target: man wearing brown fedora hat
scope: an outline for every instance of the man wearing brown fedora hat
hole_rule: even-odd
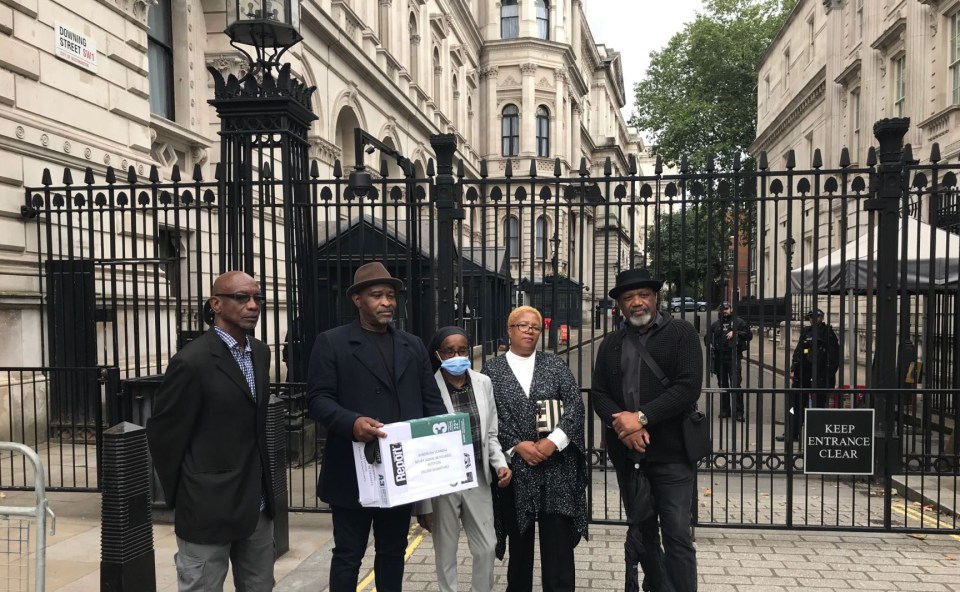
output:
[[[632,592],[639,590],[637,563],[642,567],[648,589],[687,592],[696,590],[696,557],[690,529],[696,467],[687,452],[682,426],[683,420],[695,410],[703,381],[703,355],[697,332],[689,322],[658,311],[656,298],[663,282],[652,277],[646,268],[621,271],[608,295],[616,301],[626,320],[624,328],[607,335],[599,346],[592,381],[591,394],[596,412],[606,427],[605,435],[606,449],[615,468],[630,522],[625,543],[626,565],[625,591]],[[649,504],[648,498],[631,492],[640,490],[635,472],[640,472],[649,483],[653,501],[652,512],[632,506]]]
[[[318,497],[331,506],[334,532],[334,546],[329,578],[330,592],[355,592],[371,526],[374,530],[376,555],[374,562],[376,589],[384,592],[401,591],[407,535],[411,518],[412,505],[389,508],[365,508],[360,506],[352,442],[367,442],[386,435],[380,428],[387,423],[446,413],[426,349],[420,339],[391,326],[397,307],[397,292],[404,286],[400,280],[391,276],[382,262],[371,262],[358,268],[346,293],[358,310],[357,321],[326,331],[317,337],[311,356],[307,382],[308,414],[327,428],[327,436],[317,488]]]

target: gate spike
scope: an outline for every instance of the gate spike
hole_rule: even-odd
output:
[[[793,170],[796,166],[796,160],[795,151],[792,149],[787,152],[787,160],[785,168],[789,170]]]
[[[222,162],[217,162],[215,169],[215,174],[214,176],[215,180],[222,182],[226,181],[224,173],[224,166]]]
[[[44,168],[42,175],[42,179],[41,183],[45,186],[52,186],[52,176],[49,168]]]
[[[137,183],[138,179],[135,167],[133,165],[129,165],[127,173],[127,182],[131,184]]]
[[[181,180],[181,175],[179,165],[174,164],[172,168],[171,175],[171,181],[178,184]]]
[[[659,176],[663,174],[663,162],[662,155],[658,154],[656,155],[654,173]]]
[[[513,174],[512,165],[512,161],[509,159],[506,160],[504,176],[507,178],[512,178]]]
[[[715,153],[708,153],[706,163],[706,170],[709,174],[715,172]]]
[[[814,150],[812,162],[812,168],[816,169],[820,169],[823,165],[821,152],[819,148]]]
[[[608,156],[605,160],[604,164],[603,173],[606,177],[612,176],[612,162],[610,157]]]
[[[732,167],[734,171],[740,171],[742,167],[741,158],[741,153],[738,151],[734,153],[734,154]]]
[[[95,180],[93,171],[91,167],[86,167],[84,177],[84,183],[88,185],[94,184]]]
[[[562,174],[562,168],[561,161],[559,157],[557,157],[556,159],[555,157],[554,170],[554,176],[559,178]]]
[[[203,182],[203,177],[201,165],[199,163],[195,163],[192,178],[196,182]]]
[[[901,156],[901,163],[906,165],[912,164],[913,159],[912,148],[911,144],[907,143],[904,146]]]
[[[628,160],[629,174],[632,176],[636,176],[638,173],[637,159],[635,154],[632,153],[628,155]]]
[[[462,159],[460,159],[459,158],[456,172],[456,176],[461,179],[465,177],[465,171],[464,164]]]
[[[875,147],[872,146],[868,149],[866,165],[870,167],[876,166],[877,162],[877,155]]]
[[[158,169],[156,165],[151,165],[149,175],[149,179],[151,183],[160,183],[159,173]]]
[[[112,166],[108,166],[106,172],[105,177],[105,181],[109,184],[113,185],[116,181],[116,177],[115,170]]]
[[[485,159],[481,160],[479,173],[481,178],[486,178],[488,175],[488,167],[487,162]]]
[[[63,185],[73,185],[72,176],[72,171],[68,168],[64,168],[62,180]]]
[[[310,170],[309,174],[311,178],[316,179],[319,177],[319,172],[318,165],[316,160],[312,160],[310,164]]]
[[[269,162],[265,162],[262,169],[261,174],[262,178],[268,179],[272,179],[272,170]]]
[[[578,174],[582,177],[587,177],[589,174],[587,166],[587,162],[585,157],[581,157],[579,169]]]
[[[841,151],[839,166],[842,168],[846,168],[850,166],[850,160],[849,149],[845,146]]]
[[[681,174],[685,174],[689,171],[688,163],[688,159],[685,154],[681,156],[679,169]]]
[[[333,174],[334,178],[342,178],[343,175],[342,166],[340,159],[336,159],[334,165],[333,170]]]
[[[433,158],[429,158],[427,164],[426,173],[428,177],[435,177],[435,167]]]
[[[935,163],[939,162],[941,159],[940,147],[938,142],[935,142],[932,144],[930,156],[929,158],[930,162]]]
[[[530,178],[536,178],[537,176],[536,160],[535,158],[531,158],[530,164],[529,175]]]
[[[767,170],[768,166],[768,159],[766,151],[761,151],[758,166],[759,170]]]
[[[383,178],[387,178],[389,175],[389,171],[388,164],[386,159],[381,159],[380,164],[380,176]]]

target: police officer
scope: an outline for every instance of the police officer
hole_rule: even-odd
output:
[[[793,389],[826,389],[835,387],[840,363],[840,350],[838,338],[832,327],[824,322],[824,312],[820,309],[813,309],[808,314],[809,324],[802,329],[797,345],[793,353],[790,374]],[[799,439],[803,418],[803,408],[810,392],[796,391],[790,394],[790,407],[788,411],[788,430],[794,440]],[[814,392],[814,407],[827,407],[828,392]],[[782,442],[783,437],[776,438]]]
[[[721,397],[719,418],[727,418],[731,416],[731,406],[735,407],[736,420],[741,422],[745,420],[744,413],[743,394],[740,390],[742,373],[741,357],[746,350],[752,334],[745,321],[738,317],[734,319],[732,304],[728,301],[723,301],[718,308],[718,318],[713,322],[704,338],[704,342],[712,352],[712,367],[721,388],[728,389]]]

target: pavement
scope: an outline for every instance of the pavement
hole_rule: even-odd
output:
[[[846,590],[914,590],[930,592],[960,590],[960,535],[913,535],[898,533],[867,533],[705,528],[696,528],[700,591],[772,592],[799,590],[810,592]],[[56,534],[49,537],[46,553],[47,569],[47,592],[99,592],[100,505],[99,494],[51,492],[48,499],[57,514]],[[297,514],[290,514],[290,551],[276,563],[277,592],[326,591],[332,536],[329,514]],[[592,525],[590,540],[581,542],[576,551],[578,590],[622,590],[623,580],[622,549],[625,527]],[[410,534],[404,590],[413,591],[438,591],[434,570],[432,538],[413,523]],[[176,590],[173,560],[175,540],[170,523],[155,522],[153,527],[157,591],[166,592]],[[460,545],[462,590],[468,588],[470,555],[463,536]],[[374,590],[370,568],[373,550],[369,550],[365,560],[358,592]],[[31,502],[28,494],[8,491],[3,501],[5,506]],[[497,591],[506,589],[506,563],[498,562],[495,569]],[[226,592],[235,590],[228,576]],[[540,586],[535,576],[535,590]]]

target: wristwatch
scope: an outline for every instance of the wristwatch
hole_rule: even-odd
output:
[[[644,427],[648,424],[648,419],[646,415],[640,410],[639,409],[637,413],[638,419],[638,420],[641,426]]]

